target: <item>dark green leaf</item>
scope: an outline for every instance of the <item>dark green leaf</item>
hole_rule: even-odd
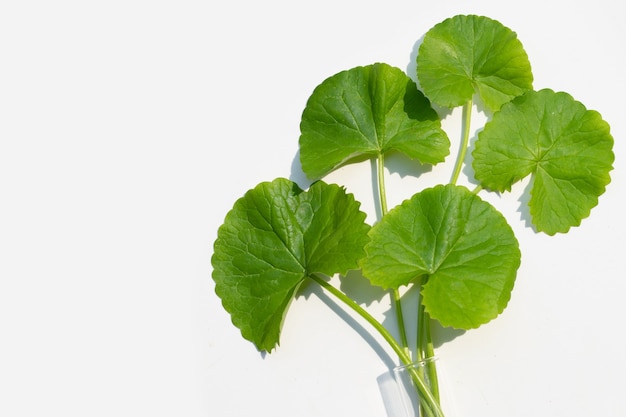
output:
[[[568,94],[545,89],[538,92],[529,92],[502,107],[480,133],[473,153],[475,176],[485,188],[500,191],[510,190],[512,184],[532,173],[533,180],[529,205],[533,223],[539,231],[552,235],[558,232],[566,232],[573,226],[578,226],[583,218],[587,217],[610,181],[609,175],[614,159],[612,148],[613,142],[609,126],[597,112],[586,109],[584,105],[576,101]]]
[[[367,257],[361,260],[362,272],[373,284],[388,288],[395,288],[412,283],[418,277],[427,278],[422,292],[424,305],[429,314],[443,325],[464,329],[474,328],[491,320],[501,313],[508,303],[521,257],[517,241],[509,225],[497,210],[463,187],[448,185],[424,190],[390,211],[370,232],[371,241],[366,246]]]
[[[315,89],[308,101],[301,120],[300,157],[303,170],[310,178],[320,178],[339,166],[356,158],[373,156],[395,150],[423,163],[434,164],[443,161],[449,152],[449,139],[441,128],[438,116],[422,93],[418,91],[414,82],[401,70],[385,64],[374,64],[341,72],[327,79]]]
[[[426,33],[417,55],[417,77],[424,92],[434,103],[450,108],[462,105],[470,100],[477,92],[488,109],[494,111],[498,109],[506,102],[532,88],[533,77],[528,57],[515,32],[504,26],[499,22],[486,17],[471,15],[457,15],[436,25]]]
[[[341,187],[320,182],[313,184],[308,192],[304,192],[294,183],[285,179],[278,179],[272,182],[261,183],[236,202],[232,210],[227,214],[224,224],[219,228],[212,258],[213,271],[212,276],[216,284],[215,290],[225,308],[231,315],[233,323],[241,330],[243,337],[253,342],[258,349],[270,351],[278,344],[281,325],[289,304],[299,286],[310,274],[319,273],[331,275],[358,268],[357,262],[364,254],[363,247],[368,240],[367,233],[370,227],[365,223],[365,214],[359,211],[359,203]]]

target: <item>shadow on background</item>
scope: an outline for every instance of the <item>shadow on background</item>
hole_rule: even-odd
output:
[[[313,294],[321,301],[349,326],[360,335],[363,340],[367,343],[380,358],[385,365],[390,369],[396,366],[396,360],[389,355],[386,348],[380,344],[374,336],[376,334],[374,329],[369,328],[365,328],[360,320],[354,318],[346,310],[344,306],[339,304],[325,292],[323,288],[318,285],[311,284],[303,287],[297,296],[302,296],[307,299]],[[355,297],[354,294],[349,294],[350,298]]]

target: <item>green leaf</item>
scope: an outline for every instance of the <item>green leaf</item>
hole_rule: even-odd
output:
[[[236,202],[219,229],[212,258],[213,271],[212,276],[216,284],[215,290],[225,308],[231,315],[233,323],[241,330],[243,337],[251,341],[261,350],[271,351],[279,342],[280,329],[289,304],[301,283],[310,275],[316,273],[331,275],[358,268],[357,262],[363,255],[370,227],[365,222],[365,214],[359,211],[360,204],[341,187],[320,182],[314,183],[306,193],[294,183],[285,179],[278,179],[271,182],[261,183]]]
[[[300,150],[300,159],[303,171],[311,178],[320,178],[340,166],[356,158],[369,157],[395,150],[423,163],[434,164],[442,162],[449,152],[450,143],[446,134],[441,128],[439,117],[423,94],[417,90],[415,83],[401,70],[386,64],[378,63],[341,72],[325,80],[314,90],[303,112],[301,123]]]
[[[587,217],[610,181],[609,175],[614,160],[613,141],[609,126],[598,112],[590,110],[566,93],[545,89],[538,92],[531,91],[502,107],[485,126],[478,136],[473,153],[475,176],[485,188],[498,191],[510,190],[512,184],[532,173],[531,197],[529,204],[532,221],[538,231],[553,235],[559,232],[565,233],[573,226],[579,226],[582,219]]]
[[[483,16],[467,15],[457,15],[436,25],[427,32],[419,49],[417,59],[417,74],[421,87],[428,98],[436,104],[450,108],[460,106],[472,99],[474,94],[478,93],[486,107],[492,111],[496,111],[506,102],[532,88],[533,77],[528,57],[515,32],[495,20]]]
[[[367,255],[361,262],[363,273],[374,284],[386,288],[395,288],[412,283],[417,278],[427,279],[422,291],[423,301],[426,311],[443,325],[463,329],[475,328],[491,320],[501,313],[509,301],[521,255],[513,232],[504,218],[496,209],[463,187],[452,185],[439,186],[420,192],[393,209],[377,224],[370,230],[371,241],[365,247]]]

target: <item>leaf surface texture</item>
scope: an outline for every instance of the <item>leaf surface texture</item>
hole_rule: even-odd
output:
[[[503,216],[493,207],[463,187],[452,185],[443,185],[421,191],[389,212],[370,232],[371,240],[366,246],[367,257],[361,261],[363,273],[373,284],[394,289],[412,283],[418,278],[426,278],[422,293],[424,305],[429,314],[443,325],[463,329],[475,328],[489,321],[502,312],[509,300],[521,256],[516,238]]]
[[[474,94],[478,94],[487,108],[495,112],[505,103],[531,89],[533,78],[528,57],[515,32],[495,20],[486,17],[473,15],[458,15],[447,19],[436,25],[426,33],[417,57],[417,77],[425,94],[433,103],[450,108],[460,106],[472,99]]]
[[[212,276],[216,284],[215,290],[225,308],[231,315],[233,323],[241,330],[243,337],[251,341],[261,350],[271,351],[279,342],[279,336],[284,315],[299,286],[310,274],[319,273],[330,276],[336,273],[343,273],[358,267],[357,261],[363,256],[370,226],[365,223],[365,214],[359,210],[360,204],[341,187],[320,182],[314,183],[306,193],[294,183],[286,179],[278,179],[271,182],[261,183],[236,202],[219,229],[212,258],[213,270]]]
[[[423,94],[418,90],[414,82],[401,70],[386,64],[378,63],[341,72],[325,80],[314,90],[303,112],[300,127],[300,159],[303,170],[311,179],[320,178],[343,164],[359,158],[368,158],[391,151],[397,151],[422,163],[435,164],[443,161],[448,154],[450,144],[446,133],[441,129],[439,117]]]
[[[532,221],[538,231],[553,235],[559,232],[565,233],[573,226],[578,226],[589,214],[610,181],[609,175],[614,160],[613,141],[609,126],[596,111],[587,110],[584,105],[566,93],[545,89],[537,92],[531,91],[507,104],[485,126],[479,134],[473,154],[475,175],[484,187],[497,191],[511,190],[511,185],[532,173],[531,197],[529,203]]]

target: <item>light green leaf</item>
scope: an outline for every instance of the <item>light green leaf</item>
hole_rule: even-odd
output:
[[[521,255],[513,232],[504,218],[496,209],[463,187],[451,185],[445,185],[424,190],[390,211],[370,232],[371,241],[366,246],[367,257],[361,260],[362,273],[374,284],[386,288],[395,288],[412,283],[417,278],[427,278],[422,293],[425,310],[443,325],[463,329],[475,328],[491,320],[501,313],[509,301]]]
[[[597,112],[586,109],[584,105],[565,93],[545,89],[538,92],[531,91],[503,106],[485,126],[483,131],[479,133],[473,153],[475,176],[485,188],[497,191],[510,190],[512,184],[532,173],[533,180],[529,205],[533,223],[537,230],[552,235],[559,232],[565,233],[573,226],[579,226],[582,219],[587,217],[610,181],[609,175],[614,160],[613,141],[609,126]]]
[[[423,94],[417,90],[415,83],[400,69],[379,63],[341,72],[327,79],[316,88],[308,101],[301,120],[300,157],[303,171],[311,178],[320,178],[343,164],[360,157],[369,157],[395,150],[423,163],[434,164],[443,161],[449,152],[449,141],[445,132],[441,129],[439,117]]]
[[[495,20],[483,16],[467,15],[457,15],[436,25],[427,32],[419,49],[417,59],[417,74],[421,87],[428,98],[436,104],[450,108],[460,106],[472,99],[474,94],[478,93],[486,107],[492,111],[498,110],[504,103],[532,88],[533,77],[528,57],[515,32]]]
[[[358,268],[357,262],[364,254],[364,246],[368,239],[367,233],[370,228],[365,222],[365,214],[359,211],[360,204],[341,187],[320,182],[313,184],[307,192],[303,192],[295,183],[285,179],[278,179],[271,182],[261,183],[236,202],[219,229],[212,258],[213,271],[212,276],[216,284],[215,290],[225,308],[231,315],[233,323],[241,330],[243,337],[251,341],[261,350],[271,351],[279,342],[280,329],[289,304],[299,286],[310,274],[317,273],[331,275]]]

